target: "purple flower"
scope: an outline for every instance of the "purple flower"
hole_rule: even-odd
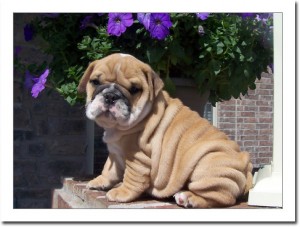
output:
[[[30,24],[26,24],[24,28],[24,35],[25,41],[28,41],[32,40],[33,36],[33,26]]]
[[[84,18],[81,22],[80,28],[81,30],[85,29],[88,25],[92,23],[92,18],[94,17],[90,15],[85,17]]]
[[[264,24],[266,24],[268,20],[268,18],[264,18],[262,17],[258,14],[257,14],[255,19],[258,21],[260,21]]]
[[[266,13],[260,13],[262,14],[257,14],[255,19],[258,21],[260,21],[264,24],[266,24],[270,17],[272,17],[272,14]]]
[[[139,22],[143,24],[147,31],[148,29],[149,31],[151,17],[151,13],[138,13],[137,16],[137,20],[138,18]]]
[[[111,35],[119,36],[126,31],[127,27],[130,27],[133,23],[132,14],[130,13],[109,13],[108,30],[108,34]]]
[[[243,19],[244,19],[248,17],[255,17],[256,14],[254,13],[242,13],[240,14]]]
[[[42,90],[44,90],[45,86],[46,81],[47,83],[47,78],[49,74],[49,69],[46,69],[44,73],[38,78],[33,79],[36,83],[32,86],[32,90],[31,91],[32,97],[37,98],[37,97]]]
[[[196,13],[197,17],[202,20],[206,20],[208,17],[210,13]]]
[[[169,35],[169,29],[172,25],[172,23],[170,19],[170,15],[165,13],[151,13],[149,31],[150,31],[150,35],[154,38],[156,38],[160,40],[164,39],[165,37]]]

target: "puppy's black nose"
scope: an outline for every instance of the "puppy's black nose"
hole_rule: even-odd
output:
[[[103,94],[105,101],[106,104],[110,105],[114,104],[116,100],[120,99],[120,96],[119,95],[112,92],[108,92],[108,93]]]

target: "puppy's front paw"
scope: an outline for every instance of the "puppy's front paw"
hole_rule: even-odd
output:
[[[88,182],[88,185],[87,183],[86,188],[91,189],[97,189],[104,190],[109,188],[113,186],[110,185],[110,182],[105,178],[101,175],[92,180]]]
[[[111,190],[107,192],[106,196],[109,201],[122,202],[129,202],[137,198],[139,195],[137,192],[133,191],[130,190],[122,186],[119,186],[121,187],[111,189]]]

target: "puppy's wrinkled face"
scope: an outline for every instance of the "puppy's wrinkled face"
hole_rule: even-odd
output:
[[[122,128],[129,128],[135,125],[143,119],[147,115],[150,110],[154,96],[161,90],[163,85],[162,82],[149,66],[141,62],[135,58],[129,55],[118,54],[114,54],[90,64],[83,77],[78,87],[79,91],[85,88],[87,93],[86,106],[86,114],[88,118],[97,122],[101,126],[105,128],[121,127]]]
[[[131,108],[131,104],[129,100],[130,98],[126,93],[123,88],[118,85],[114,83],[108,84],[100,84],[98,78],[90,81],[95,88],[91,100],[87,103],[86,114],[89,119],[94,120],[98,117],[103,117],[114,120],[124,120],[128,119],[130,114]]]

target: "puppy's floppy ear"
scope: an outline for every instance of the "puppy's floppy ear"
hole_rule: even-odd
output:
[[[90,63],[84,74],[81,79],[77,88],[77,91],[80,93],[84,93],[86,90],[86,86],[92,73],[97,62],[98,61],[93,61],[95,62]]]
[[[152,101],[154,97],[156,97],[161,90],[163,89],[164,85],[163,81],[162,80],[157,73],[155,73],[151,68],[146,72],[148,84],[150,89],[150,100]]]

